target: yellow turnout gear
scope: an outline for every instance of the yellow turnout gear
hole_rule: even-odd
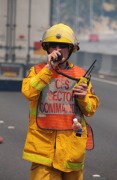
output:
[[[67,43],[73,45],[73,52],[77,51],[78,49],[79,51],[79,47],[78,43],[79,44],[77,39],[76,36],[71,28],[66,25],[65,25],[61,23],[60,24],[54,25],[45,32],[42,39],[42,43],[43,49],[47,50],[46,49],[46,43],[52,42],[63,43]]]
[[[72,130],[65,130],[67,131],[62,130],[58,131],[59,130],[48,130],[42,129],[37,126],[36,119],[37,108],[38,100],[43,89],[47,84],[51,83],[52,78],[53,74],[53,71],[48,69],[44,66],[40,71],[39,73],[36,73],[34,67],[31,68],[29,73],[27,77],[23,80],[22,87],[22,92],[26,98],[30,101],[30,105],[29,126],[28,131],[24,148],[23,155],[23,159],[36,163],[52,167],[61,171],[65,172],[78,171],[83,169],[84,165],[84,159],[86,151],[86,147],[87,135],[86,125],[84,123],[82,135],[81,137],[76,136],[75,132]],[[97,108],[98,104],[98,99],[96,95],[92,94],[91,93],[91,89],[92,87],[91,82],[88,87],[88,92],[85,98],[83,99],[78,99],[78,102],[81,108],[84,115],[89,117],[93,115],[95,112]],[[73,64],[68,62],[69,66],[73,67]],[[78,78],[78,74],[77,72],[77,76]]]

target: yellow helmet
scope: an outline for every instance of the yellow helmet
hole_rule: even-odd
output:
[[[47,30],[44,34],[42,38],[42,46],[44,50],[47,50],[47,48],[46,44],[50,42],[66,43],[74,45],[73,46],[73,52],[80,50],[79,49],[79,44],[75,35],[72,29],[68,26],[64,24],[61,23],[59,24],[54,25]]]

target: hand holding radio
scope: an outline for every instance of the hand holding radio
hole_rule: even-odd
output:
[[[61,51],[62,50],[54,50],[53,52],[48,55],[47,63],[46,67],[48,67],[50,69],[58,69],[58,66],[63,57],[63,55]]]
[[[56,62],[60,62],[62,60],[63,56],[62,52],[61,54],[57,54],[57,58],[55,59],[52,58],[52,61],[56,63]]]
[[[83,78],[80,78],[80,82],[76,83],[76,84],[73,89],[73,95],[75,95],[79,98],[84,98],[86,96],[88,89],[87,79],[86,78],[84,82],[84,79],[82,82],[81,79]]]

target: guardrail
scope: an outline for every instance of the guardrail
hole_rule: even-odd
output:
[[[97,60],[97,61],[94,68],[92,73],[103,75],[105,75],[117,77],[117,55],[109,55],[98,53],[80,52],[77,53],[72,55],[72,57],[70,58],[73,62],[73,63],[82,67],[86,69],[86,71],[96,58]],[[27,64],[9,63],[0,63],[0,91],[21,91],[21,89],[22,79],[26,76],[27,72],[33,64],[31,63]]]
[[[97,59],[97,61],[95,65],[95,68],[93,70],[94,73],[102,75],[105,75],[117,77],[117,55],[109,55],[98,53],[94,53],[82,52],[78,52],[75,58],[75,64],[79,64],[82,67],[86,69],[90,66],[95,59]]]

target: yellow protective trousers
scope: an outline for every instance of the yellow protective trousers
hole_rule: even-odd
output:
[[[32,163],[30,176],[30,180],[83,180],[83,170],[75,171],[67,172],[63,172],[56,169],[52,167],[50,167],[43,165],[40,164]]]

